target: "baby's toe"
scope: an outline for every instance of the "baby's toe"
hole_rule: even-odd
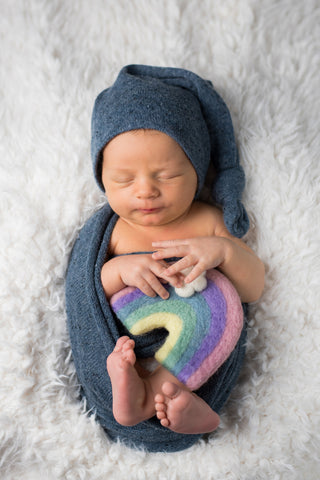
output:
[[[162,412],[166,411],[166,405],[163,403],[156,403],[155,406],[156,411],[162,411]]]
[[[163,411],[158,411],[157,410],[156,415],[159,420],[165,419],[166,417],[166,413]]]
[[[135,344],[134,340],[128,338],[123,344],[122,347],[122,349],[124,352],[130,350],[134,349]]]
[[[166,418],[164,418],[160,420],[161,425],[164,427],[169,427],[170,423],[170,421]]]
[[[163,404],[165,401],[164,395],[162,394],[156,394],[156,396],[154,398],[155,403],[157,404],[160,403],[158,404]]]
[[[122,358],[127,362],[133,366],[135,366],[134,365],[136,361],[136,357],[134,352],[133,349],[129,349],[127,350],[122,352]]]
[[[124,345],[129,339],[129,337],[127,336],[121,336],[117,341],[115,346],[114,351],[115,352],[122,350],[122,349]]]

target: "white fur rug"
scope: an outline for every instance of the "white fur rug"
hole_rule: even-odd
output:
[[[262,479],[318,480],[320,476],[320,303],[319,286],[320,164],[319,160],[320,10],[319,0],[90,0],[0,0],[1,69],[0,78],[1,104],[1,175],[0,250],[1,254],[0,411],[0,479],[42,480],[167,479],[257,480]],[[93,179],[90,160],[90,121],[92,105],[97,94],[114,80],[121,67],[129,63],[184,67],[212,80],[231,110],[243,165],[247,175],[245,202],[253,225],[247,239],[266,264],[266,285],[263,298],[251,308],[247,358],[240,381],[223,413],[221,427],[216,433],[187,451],[174,454],[147,454],[110,443],[94,420],[87,417],[76,399],[78,390],[66,329],[64,282],[68,256],[78,229],[103,200]]]

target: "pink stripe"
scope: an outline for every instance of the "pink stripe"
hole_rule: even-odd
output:
[[[191,390],[196,390],[201,385],[206,382],[211,375],[225,362],[235,347],[240,336],[243,325],[243,312],[240,299],[231,282],[225,280],[225,277],[219,272],[213,269],[207,272],[208,277],[211,278],[224,295],[227,305],[226,325],[222,336],[214,350],[205,359],[197,370],[197,371],[192,374],[187,381],[186,384]]]

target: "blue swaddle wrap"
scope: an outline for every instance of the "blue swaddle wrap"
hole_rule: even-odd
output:
[[[103,91],[96,99],[92,117],[92,135],[91,148],[94,173],[99,187],[103,189],[101,178],[102,150],[110,140],[120,133],[141,128],[159,130],[169,135],[181,145],[196,171],[198,180],[197,197],[204,184],[207,171],[210,164],[214,167],[215,176],[211,192],[212,200],[222,207],[225,223],[229,231],[236,237],[244,236],[249,227],[248,216],[241,202],[241,195],[245,184],[244,173],[239,161],[230,114],[227,107],[210,82],[189,71],[182,69],[154,67],[139,65],[130,65],[121,70],[113,86]],[[185,449],[194,444],[201,436],[179,434],[161,426],[156,417],[132,427],[123,427],[115,421],[112,411],[112,389],[106,366],[106,359],[112,352],[119,337],[125,334],[135,339],[137,359],[152,357],[165,340],[167,333],[164,328],[142,335],[132,336],[112,312],[105,296],[100,277],[102,267],[106,260],[112,231],[118,217],[107,204],[87,220],[76,241],[70,258],[66,281],[66,301],[68,325],[73,357],[83,396],[87,399],[87,408],[95,412],[97,419],[111,439],[120,439],[129,445],[143,448],[149,451],[171,452]],[[230,356],[210,379],[196,391],[205,401],[218,413],[226,401],[238,377],[245,351],[246,327],[245,321],[239,341]]]
[[[113,315],[103,290],[100,278],[101,269],[105,261],[111,234],[117,218],[109,206],[105,205],[89,219],[82,229],[72,251],[66,279],[66,294],[68,327],[73,357],[79,381],[82,387],[82,394],[86,399],[88,409],[95,412],[97,421],[101,424],[110,438],[114,440],[119,439],[130,446],[141,447],[149,451],[156,452],[160,451],[171,452],[182,450],[192,446],[202,435],[188,435],[176,433],[162,426],[156,417],[132,427],[123,427],[115,421],[112,411],[112,389],[106,366],[106,359],[113,350],[117,339],[128,332]],[[244,326],[241,336],[234,350],[228,359],[220,368],[197,392],[217,413],[221,410],[237,380],[245,352],[246,326]],[[144,358],[151,357],[164,341],[167,334],[165,329],[143,335],[129,336],[135,339],[136,345],[135,350],[137,357]]]

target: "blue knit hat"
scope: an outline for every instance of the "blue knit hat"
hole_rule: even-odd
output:
[[[207,81],[190,71],[184,69],[156,67],[141,65],[128,65],[121,70],[114,84],[100,93],[95,102],[92,118],[92,137],[91,150],[95,177],[100,188],[104,190],[102,182],[102,152],[106,144],[118,134],[137,129],[153,129],[168,134],[180,145],[195,168],[198,177],[197,196],[203,187],[210,162],[212,162],[216,174],[212,191],[212,199],[222,206],[226,226],[233,236],[242,237],[249,228],[248,216],[241,202],[241,196],[245,183],[244,173],[239,161],[230,114],[224,102],[214,89],[211,82]]]

